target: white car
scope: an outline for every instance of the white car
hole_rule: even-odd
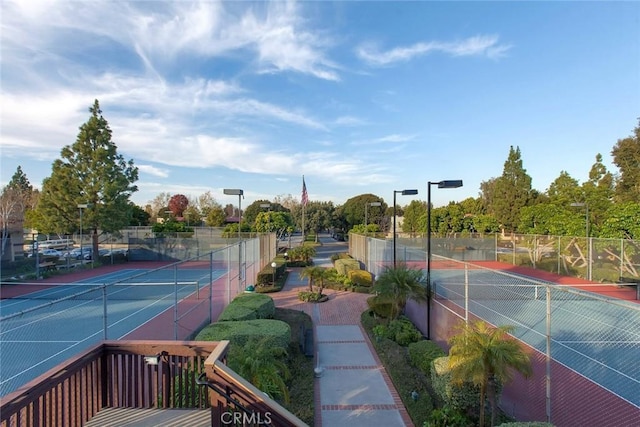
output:
[[[53,257],[60,258],[63,254],[59,251],[55,249],[45,249],[41,251],[40,250],[38,256],[41,257],[47,256],[48,257]],[[29,254],[29,258],[33,256],[33,254]]]

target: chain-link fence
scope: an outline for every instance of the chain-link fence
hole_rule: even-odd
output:
[[[515,235],[503,236],[498,234],[490,236],[454,234],[448,237],[431,236],[431,254],[463,261],[499,261],[520,266],[525,266],[562,275],[580,277],[594,282],[613,283],[621,282],[634,283],[640,282],[640,242],[636,240],[588,238],[584,237],[529,235]],[[386,265],[391,265],[393,260],[393,239],[382,239],[352,233],[349,238],[350,252],[353,256],[365,263],[370,271],[376,274]],[[426,262],[427,241],[425,236],[413,236],[399,232],[396,238],[396,260],[409,263],[418,262]]]
[[[125,269],[71,283],[44,281],[30,283],[12,282],[2,284],[3,299],[0,308],[0,351],[2,358],[0,381],[0,396],[5,394],[86,348],[104,339],[150,339],[181,340],[190,339],[203,326],[215,320],[224,307],[238,294],[244,292],[248,282],[252,283],[263,266],[270,262],[270,254],[275,252],[275,235],[267,235],[245,240],[174,263],[155,268],[153,263],[131,263],[136,269]]]
[[[640,366],[637,361],[640,350],[640,303],[596,294],[605,288],[613,294],[623,285],[580,284],[578,289],[479,266],[463,259],[471,260],[458,247],[481,247],[472,240],[446,242],[432,241],[432,288],[434,297],[429,311],[426,305],[410,301],[405,312],[422,332],[446,348],[450,337],[456,332],[456,323],[480,319],[494,325],[512,325],[516,327],[514,336],[531,348],[535,375],[529,380],[518,378],[505,389],[501,406],[506,412],[520,420],[549,421],[558,426],[599,425],[640,425]],[[377,275],[393,263],[393,241],[351,234],[349,239],[351,255],[363,262],[369,271]],[[566,248],[579,243],[579,238],[543,239],[531,235],[530,240],[521,237],[510,249],[509,256],[516,254],[548,254],[551,243]],[[418,268],[426,268],[426,251],[418,239],[398,238],[396,242],[396,259]],[[499,259],[503,242],[494,237],[495,256]],[[602,248],[609,248],[614,242],[602,240]],[[457,259],[442,256],[438,253],[455,254]],[[634,242],[620,242],[631,248]],[[628,249],[628,260],[632,259],[632,250]]]

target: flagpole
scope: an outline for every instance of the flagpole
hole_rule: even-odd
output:
[[[304,179],[304,175],[302,176],[303,180],[303,184],[302,205],[302,245],[304,245],[305,239],[305,210],[306,204],[304,198],[305,197],[306,185]]]

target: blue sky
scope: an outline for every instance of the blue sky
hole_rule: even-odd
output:
[[[464,188],[432,191],[434,206],[478,196],[481,182],[500,175],[511,145],[520,147],[523,161],[536,189],[543,192],[563,170],[583,183],[598,152],[611,172],[618,172],[609,153],[618,139],[630,136],[640,114],[640,3],[636,2],[264,2],[203,2],[3,0],[1,4],[1,184],[5,186],[19,164],[36,188],[48,175],[62,147],[73,143],[94,99],[98,99],[120,153],[140,167],[138,190],[132,201],[142,206],[162,192],[197,196],[209,190],[221,204],[238,202],[236,196],[223,196],[222,188],[241,188],[246,192],[243,204],[289,194],[300,199],[303,174],[311,201],[333,201],[336,205],[362,193],[375,193],[391,204],[394,190],[418,188],[416,199],[426,200],[426,182],[462,178]],[[398,196],[398,204],[407,205],[412,198]]]

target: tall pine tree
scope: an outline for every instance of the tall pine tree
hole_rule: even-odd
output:
[[[37,208],[38,216],[38,228],[40,232],[73,233],[80,229],[79,205],[88,205],[83,210],[83,228],[93,234],[93,250],[97,252],[98,232],[114,232],[128,225],[131,214],[131,204],[129,198],[138,189],[134,184],[138,177],[138,170],[134,165],[132,160],[126,161],[117,151],[117,147],[112,141],[112,132],[100,109],[99,103],[97,99],[89,109],[91,115],[87,122],[81,126],[75,143],[61,149],[61,159],[54,160],[51,176],[43,181],[42,193]]]
[[[519,222],[521,208],[528,205],[532,196],[531,178],[523,167],[519,146],[515,148],[511,145],[508,157],[504,164],[503,174],[495,180],[493,190],[493,199],[489,205],[492,209],[494,215],[503,228],[505,232],[514,232]]]

